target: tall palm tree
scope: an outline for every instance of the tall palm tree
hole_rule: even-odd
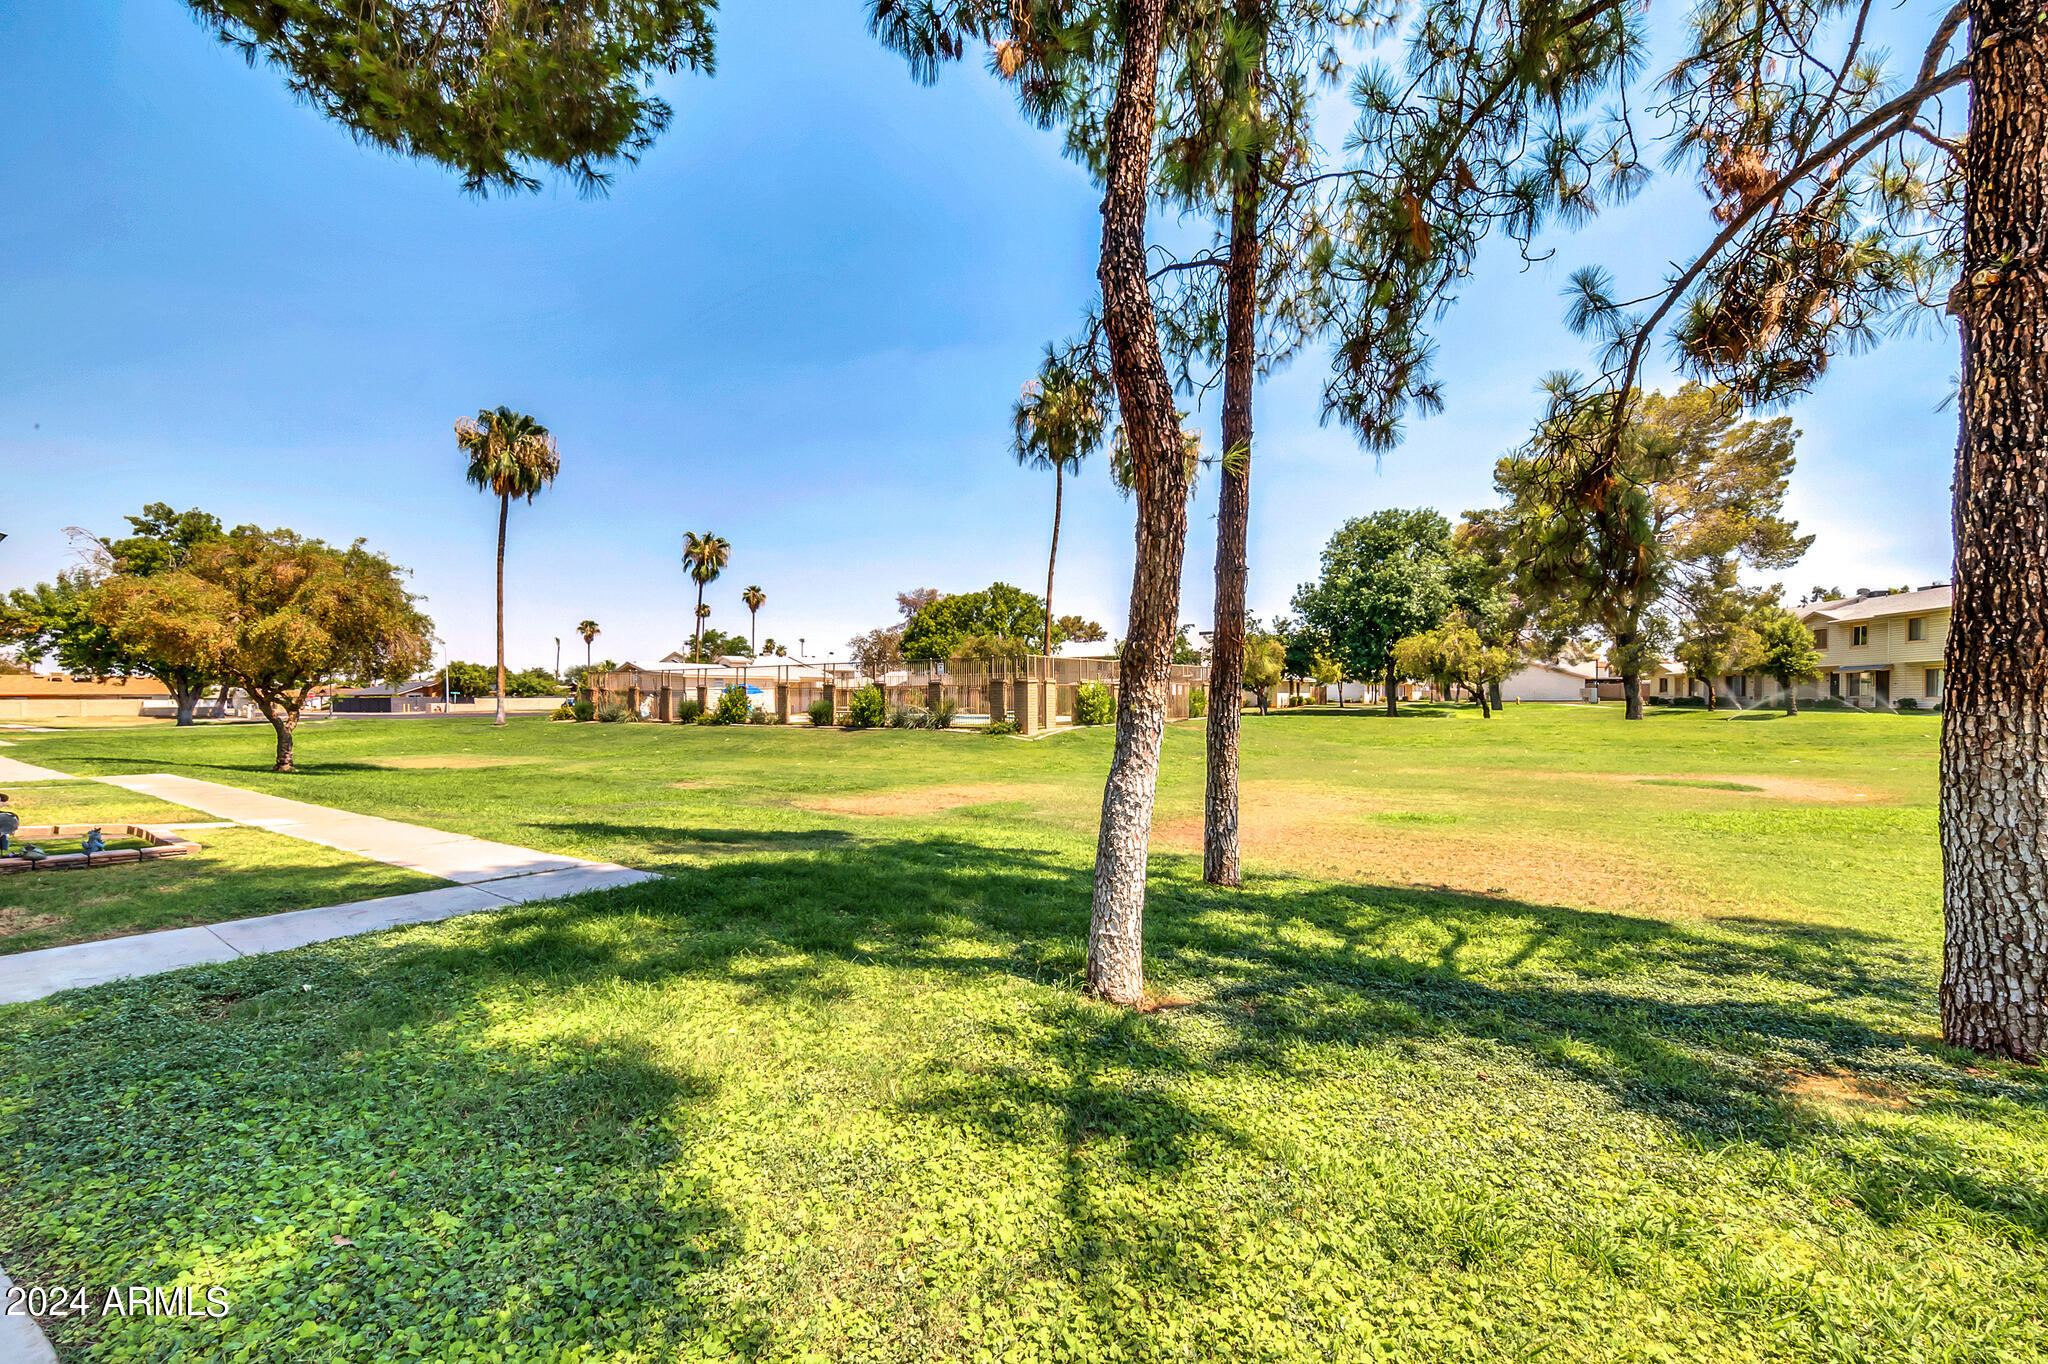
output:
[[[743,589],[741,596],[742,601],[750,611],[750,635],[749,639],[750,651],[757,651],[755,639],[758,612],[766,600],[764,591],[757,585],[751,585]]]
[[[682,561],[697,586],[697,626],[692,648],[692,660],[701,661],[702,622],[708,612],[703,603],[703,588],[717,578],[729,562],[730,545],[724,538],[711,533],[686,532]]]
[[[502,407],[478,411],[476,418],[458,418],[455,428],[459,448],[469,456],[466,479],[480,489],[496,493],[500,499],[497,547],[496,618],[496,726],[505,725],[504,564],[509,503],[512,496],[522,496],[531,503],[539,491],[550,485],[560,470],[557,444],[547,429],[530,416]]]
[[[1048,345],[1038,376],[1025,385],[1013,414],[1015,457],[1021,465],[1055,472],[1055,505],[1044,607],[1043,651],[1049,656],[1053,651],[1053,586],[1062,509],[1064,475],[1102,445],[1106,422],[1104,404],[1093,368]]]
[[[586,644],[586,672],[591,668],[591,647],[595,639],[601,632],[599,625],[593,620],[585,619],[576,627],[576,631]]]

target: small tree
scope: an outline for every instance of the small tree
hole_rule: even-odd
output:
[[[1261,715],[1268,714],[1269,691],[1282,680],[1286,672],[1286,646],[1280,638],[1269,634],[1258,633],[1247,637],[1244,654],[1243,686],[1253,691],[1257,698]],[[1230,698],[1229,704],[1239,704],[1237,698]]]
[[[1387,713],[1397,714],[1397,680],[1392,651],[1396,641],[1436,626],[1453,603],[1446,580],[1450,551],[1450,523],[1439,513],[1427,508],[1413,511],[1390,509],[1348,522],[1333,535],[1322,555],[1322,579],[1297,590],[1293,609],[1354,679],[1385,678]]]
[[[1055,473],[1055,500],[1041,638],[1045,655],[1054,652],[1055,626],[1051,606],[1063,503],[1064,475],[1075,469],[1102,444],[1110,399],[1103,379],[1087,361],[1048,347],[1037,376],[1026,384],[1013,412],[1014,453],[1019,464]]]
[[[1734,584],[1731,564],[1725,573],[1687,593],[1679,624],[1681,638],[1673,652],[1686,667],[1689,677],[1703,682],[1707,711],[1716,709],[1715,678],[1753,667],[1758,643],[1753,617],[1759,607],[1770,604],[1771,593],[1747,591]]]
[[[1341,710],[1344,704],[1342,669],[1335,659],[1319,649],[1314,653],[1312,677],[1318,685],[1336,688],[1338,704]]]
[[[1796,684],[1819,678],[1821,657],[1811,632],[1794,614],[1781,606],[1771,605],[1759,609],[1753,617],[1757,642],[1755,660],[1758,670],[1776,679],[1784,690],[1785,709],[1788,716],[1797,714]]]
[[[196,548],[180,569],[131,581],[108,605],[109,627],[124,644],[227,676],[246,690],[276,731],[275,771],[293,772],[293,738],[305,702],[315,688],[341,677],[403,681],[429,661],[431,623],[418,609],[399,568],[358,541],[343,550],[283,529],[267,532],[241,526],[225,538]]]

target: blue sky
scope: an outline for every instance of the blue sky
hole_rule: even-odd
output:
[[[966,591],[998,578],[1041,590],[1052,483],[1009,458],[1009,408],[1045,341],[1067,334],[1092,292],[1096,191],[972,64],[923,89],[865,35],[859,4],[800,0],[721,13],[718,75],[665,83],[677,117],[659,144],[597,201],[560,185],[526,198],[470,199],[446,171],[363,148],[207,37],[173,0],[1,8],[0,326],[0,589],[46,577],[70,562],[64,527],[119,531],[121,516],[154,499],[344,541],[361,536],[409,567],[455,657],[489,656],[494,504],[465,485],[450,429],[457,416],[500,402],[532,412],[558,433],[565,465],[556,488],[512,514],[509,657],[518,666],[581,658],[574,623],[600,621],[599,654],[649,662],[687,637],[691,599],[677,561],[684,529],[717,530],[734,544],[732,568],[709,591],[714,625],[744,630],[743,585],[766,589],[760,631],[823,655],[894,614],[893,594],[914,585]],[[1705,226],[1696,194],[1668,182],[1558,246],[1553,263],[1525,270],[1506,252],[1476,275],[1441,336],[1449,409],[1378,460],[1316,420],[1323,356],[1309,355],[1260,389],[1251,558],[1252,608],[1279,611],[1342,520],[1386,506],[1487,504],[1492,462],[1528,430],[1542,372],[1586,366],[1585,349],[1561,327],[1559,289],[1577,264],[1601,262],[1626,283],[1648,281]],[[1788,587],[1914,585],[1947,578],[1954,414],[1938,409],[1957,371],[1953,336],[1935,331],[1840,361],[1820,392],[1793,411],[1804,435],[1790,509],[1820,539]],[[1130,514],[1099,460],[1070,485],[1055,602],[1120,632],[1129,580]],[[1192,518],[1182,619],[1207,620],[1213,551],[1213,483]],[[1214,448],[1214,403],[1200,417]]]

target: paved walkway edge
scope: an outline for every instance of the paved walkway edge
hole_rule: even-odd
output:
[[[56,1354],[34,1319],[28,1316],[0,1315],[0,1359],[9,1364],[58,1364]],[[4,1272],[0,1272],[0,1313],[4,1313],[8,1305],[7,1294],[11,1282]]]
[[[578,867],[337,905],[56,947],[0,957],[0,1005],[31,1001],[62,991],[348,937],[656,879],[653,874],[606,863],[586,863]]]

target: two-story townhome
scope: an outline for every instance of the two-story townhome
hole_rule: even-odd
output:
[[[1861,592],[1852,597],[1813,604],[1800,615],[1812,632],[1822,657],[1822,684],[1827,695],[1863,707],[1892,706],[1907,698],[1928,709],[1940,706],[1944,682],[1944,657],[1953,593],[1948,584],[1935,584],[1915,591]]]

